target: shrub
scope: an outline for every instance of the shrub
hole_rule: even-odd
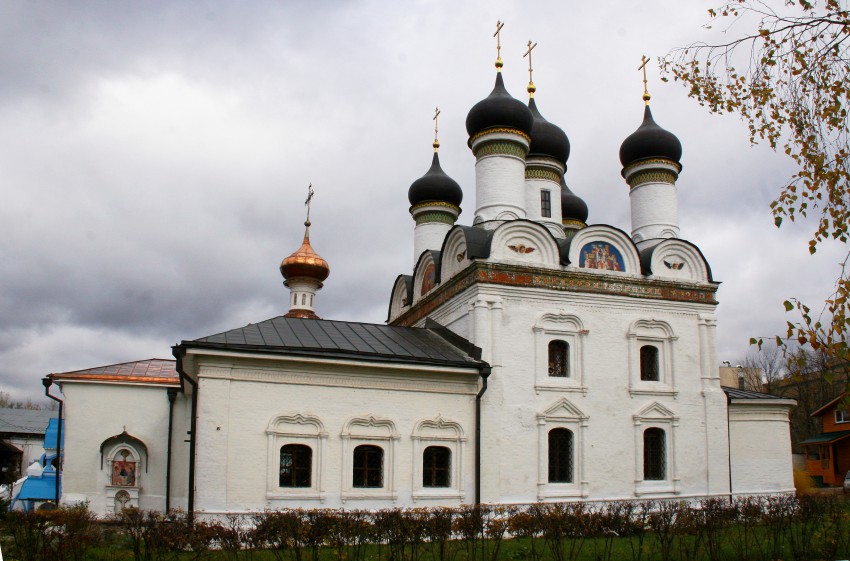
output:
[[[794,468],[793,473],[793,480],[795,489],[798,495],[805,495],[813,493],[816,486],[813,479],[806,471]]]

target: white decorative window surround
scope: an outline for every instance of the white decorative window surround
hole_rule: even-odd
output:
[[[268,440],[267,479],[266,499],[271,500],[282,500],[293,499],[297,500],[314,499],[325,501],[325,489],[322,479],[325,444],[328,436],[319,417],[297,413],[293,414],[277,416],[270,421],[266,431]],[[307,446],[312,451],[310,481],[310,487],[280,487],[280,468],[281,448],[289,443]]]
[[[411,437],[413,444],[413,499],[455,499],[464,500],[466,496],[463,483],[462,470],[466,438],[460,424],[438,416],[433,419],[420,420],[415,426]],[[450,463],[449,487],[424,487],[423,482],[423,456],[425,449],[431,446],[439,446],[447,448],[451,452]]]
[[[680,490],[680,481],[677,475],[676,448],[676,436],[679,419],[670,409],[657,402],[653,402],[633,415],[634,425],[635,468],[635,496],[662,494],[678,494]],[[650,428],[656,428],[664,431],[664,459],[666,463],[664,467],[664,479],[648,480],[644,478],[644,432]]]
[[[125,508],[138,508],[143,466],[146,462],[146,458],[142,454],[140,449],[127,442],[123,442],[106,451],[105,492],[107,502],[114,505],[116,513]]]
[[[584,328],[580,319],[574,315],[563,313],[557,314],[545,314],[540,317],[533,328],[535,336],[535,389],[538,393],[542,391],[579,391],[586,394],[587,389],[584,383],[584,341],[589,332]],[[549,369],[549,344],[553,341],[563,341],[567,346],[567,376],[561,377],[550,376]]]
[[[538,423],[538,500],[588,496],[588,482],[584,480],[585,468],[585,456],[583,431],[588,425],[588,416],[566,398],[561,398],[543,412],[537,415]],[[572,448],[573,458],[573,466],[572,483],[549,483],[549,432],[557,428],[565,428],[573,434]]]
[[[674,344],[677,339],[671,328],[666,322],[649,319],[642,319],[634,322],[627,333],[629,353],[629,390],[631,395],[677,395],[674,365]],[[641,376],[641,351],[642,347],[654,347],[657,351],[657,380],[644,380]]]
[[[390,499],[395,501],[398,497],[398,493],[395,472],[395,452],[396,444],[399,438],[395,425],[391,420],[370,415],[351,418],[344,424],[341,434],[342,444],[342,488],[341,500],[370,499]],[[353,487],[353,454],[356,447],[361,445],[370,445],[380,447],[383,451],[383,464],[382,487]]]

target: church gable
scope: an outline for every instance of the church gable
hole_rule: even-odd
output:
[[[529,266],[556,269],[560,268],[560,255],[557,243],[549,230],[540,224],[524,220],[512,220],[501,225],[494,231],[491,246],[490,261],[520,264]]]
[[[645,273],[658,278],[696,282],[711,282],[710,268],[698,248],[686,241],[677,239],[669,239],[641,252],[641,260],[649,265],[645,269]]]
[[[569,247],[569,259],[570,267],[593,273],[627,273],[638,276],[641,272],[639,257],[633,242],[625,233],[613,227],[602,225],[596,225],[585,228],[579,231],[572,240]]]
[[[396,279],[393,287],[388,314],[388,321],[391,321],[400,315],[411,306],[413,299],[413,277],[410,275],[399,275]]]
[[[417,302],[429,293],[440,284],[440,266],[441,256],[439,251],[428,250],[421,255],[414,272],[413,279],[413,303]]]

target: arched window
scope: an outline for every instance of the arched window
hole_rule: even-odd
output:
[[[562,428],[556,428],[548,432],[548,481],[551,483],[572,483],[573,479],[573,434],[570,430]]]
[[[429,446],[424,450],[423,457],[423,487],[450,487],[450,474],[451,452],[448,447],[438,446]]]
[[[644,480],[666,480],[666,440],[665,431],[659,428],[652,427],[645,430],[643,435],[644,453]]]
[[[650,345],[645,345],[640,348],[640,375],[642,381],[659,381],[659,356],[657,347]]]
[[[312,449],[306,445],[298,444],[288,444],[281,447],[280,451],[279,484],[280,487],[311,487],[312,457]]]
[[[372,445],[361,445],[354,448],[353,459],[353,487],[358,488],[379,488],[383,487],[383,448]]]
[[[568,357],[569,345],[565,341],[559,340],[554,340],[549,342],[548,347],[548,375],[551,377],[569,377],[569,362]]]
[[[114,456],[112,462],[111,481],[111,485],[116,486],[131,487],[136,485],[136,470],[137,462],[131,451],[127,449],[120,449]]]

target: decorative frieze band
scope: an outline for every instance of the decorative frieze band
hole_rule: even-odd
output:
[[[677,174],[668,170],[647,170],[635,173],[628,178],[628,184],[632,188],[638,185],[646,183],[663,183],[674,184],[677,178]]]
[[[635,278],[627,278],[575,271],[556,271],[501,264],[474,262],[460,273],[438,287],[410,309],[393,321],[392,325],[411,326],[463,291],[475,284],[485,284],[548,289],[573,292],[596,293],[655,300],[681,301],[708,304],[717,304],[715,297],[717,285],[695,286],[691,284]]]
[[[444,224],[454,225],[457,217],[447,212],[431,211],[430,212],[426,212],[416,215],[415,222],[417,225],[425,223],[446,223]]]
[[[551,181],[557,184],[560,184],[560,175],[555,170],[548,168],[527,166],[525,170],[525,178],[527,179],[546,180]]]
[[[477,160],[487,156],[500,155],[505,155],[512,156],[525,160],[527,153],[527,147],[519,143],[503,140],[498,140],[490,142],[485,142],[476,147],[474,154]]]

